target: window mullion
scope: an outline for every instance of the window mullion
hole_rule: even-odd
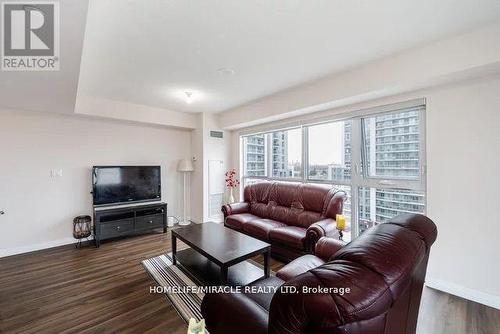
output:
[[[269,178],[272,177],[272,163],[273,165],[272,156],[272,137],[270,133],[264,134],[265,138],[265,144],[266,164],[266,174],[265,176]]]
[[[308,127],[303,127],[302,130],[302,169],[302,182],[307,182],[308,177],[309,173],[309,136]]]
[[[352,235],[355,239],[359,234],[359,219],[358,215],[359,203],[359,198],[358,189],[362,183],[362,176],[360,172],[362,164],[362,154],[361,149],[362,145],[361,136],[361,119],[354,119],[352,123],[351,150],[351,162],[352,160],[351,169],[351,225]]]
[[[420,122],[419,131],[420,136],[419,141],[420,148],[419,146],[419,160],[420,182],[419,187],[422,192],[424,192],[424,213],[427,213],[427,193],[426,189],[427,181],[427,165],[426,142],[426,108],[422,108],[419,113],[419,124]]]

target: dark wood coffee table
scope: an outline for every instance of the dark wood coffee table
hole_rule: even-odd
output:
[[[172,250],[173,264],[179,267],[201,285],[247,285],[263,277],[269,277],[270,244],[230,229],[221,224],[213,223],[205,223],[201,224],[195,224],[185,227],[180,227],[172,230]],[[264,256],[264,265],[263,269],[245,260],[260,254]],[[186,249],[177,251],[177,238],[191,247]]]

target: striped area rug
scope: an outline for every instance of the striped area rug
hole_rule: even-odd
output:
[[[198,286],[177,267],[172,265],[171,254],[168,254],[155,257],[142,261],[142,263],[146,270],[157,284],[157,286],[164,287],[173,287],[194,286]],[[194,318],[198,321],[202,319],[201,311],[201,304],[204,294],[200,293],[199,294],[186,292],[187,293],[181,292],[177,293],[164,293],[184,321],[188,323],[190,318]]]

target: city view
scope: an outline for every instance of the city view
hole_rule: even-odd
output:
[[[265,177],[268,173],[273,178],[285,178],[302,179],[303,169],[307,174],[307,179],[317,181],[326,181],[335,184],[335,180],[344,185],[336,185],[348,193],[349,199],[343,211],[350,221],[351,215],[351,175],[352,149],[351,145],[352,133],[352,121],[340,121],[340,122],[321,124],[308,127],[308,161],[307,168],[302,167],[301,143],[302,133],[301,129],[294,129],[244,137],[244,172],[246,184],[257,181],[251,177]],[[418,179],[419,175],[420,144],[419,139],[419,113],[415,109],[391,114],[364,118],[362,122],[362,162],[364,173],[367,177],[390,179]],[[422,214],[425,205],[424,194],[414,190],[396,189],[379,189],[370,187],[356,186],[358,193],[358,220],[360,233],[375,224],[384,222],[401,213],[413,212]]]

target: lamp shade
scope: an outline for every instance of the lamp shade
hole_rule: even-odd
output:
[[[189,159],[183,159],[179,161],[177,170],[180,172],[190,172],[194,171],[194,168],[191,160]]]

